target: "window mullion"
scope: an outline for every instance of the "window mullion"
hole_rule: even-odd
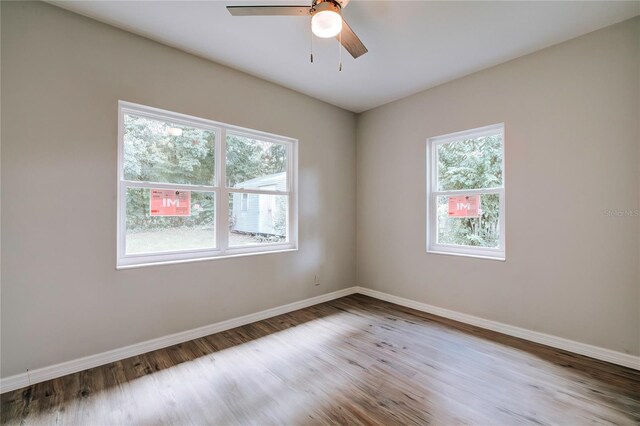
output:
[[[272,195],[281,195],[286,196],[290,195],[290,192],[284,191],[263,190],[259,189],[255,189],[233,188],[227,188],[228,192],[239,193],[257,194]]]
[[[217,200],[217,218],[216,222],[217,236],[217,244],[219,249],[223,252],[228,249],[229,227],[228,219],[229,215],[229,199],[226,180],[226,128],[221,128],[221,135],[219,143],[218,156],[218,179],[220,190],[219,195],[219,200]]]
[[[217,190],[217,187],[213,186],[205,185],[179,184],[169,183],[159,183],[125,180],[120,181],[125,187],[130,188],[138,188],[161,189],[181,189],[190,191],[205,192],[213,192]]]
[[[500,187],[496,188],[471,189],[456,190],[438,191],[432,191],[431,194],[435,196],[456,196],[469,194],[478,195],[495,194],[499,194],[503,192],[505,188]]]

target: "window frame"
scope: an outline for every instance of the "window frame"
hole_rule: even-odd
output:
[[[504,122],[472,129],[428,138],[426,142],[426,207],[427,211],[426,230],[426,252],[433,254],[445,254],[496,260],[506,261],[506,240],[505,189],[506,185],[505,160],[505,127]],[[462,139],[470,139],[493,135],[502,133],[502,185],[498,187],[477,189],[447,190],[442,191],[438,189],[438,165],[437,148],[441,145],[458,141]],[[456,195],[484,195],[486,194],[498,194],[500,200],[499,205],[499,244],[498,248],[480,247],[438,243],[437,202],[437,197]]]
[[[240,256],[294,251],[298,250],[298,139],[263,132],[192,116],[120,100],[118,105],[117,204],[117,256],[116,269],[120,269],[163,264],[219,259]],[[198,128],[215,132],[214,173],[214,185],[176,184],[125,180],[124,175],[124,116],[127,114]],[[128,188],[163,189],[180,189],[201,192],[213,192],[215,199],[215,248],[178,250],[152,253],[126,254],[126,192]],[[226,139],[227,133],[267,142],[285,145],[287,149],[287,191],[275,191],[251,189],[226,188]],[[229,231],[223,232],[229,228],[229,193],[284,195],[288,197],[287,234],[287,242],[255,244],[241,247],[229,247]]]

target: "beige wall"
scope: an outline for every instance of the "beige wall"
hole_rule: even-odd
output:
[[[355,115],[292,91],[43,3],[2,2],[2,238],[1,373],[2,377],[178,332],[351,286],[355,284]],[[116,185],[117,101],[121,99],[299,139],[300,248],[298,252],[116,271]],[[313,286],[314,273],[321,273],[321,286]],[[317,127],[316,116],[333,125]]]
[[[639,210],[639,143],[640,17],[472,75],[364,113],[358,117],[357,140],[357,268],[359,285],[437,306],[631,354],[640,355],[640,316],[639,217],[606,217],[605,210]],[[506,133],[506,262],[483,260],[425,253],[425,139],[434,136],[505,121]]]

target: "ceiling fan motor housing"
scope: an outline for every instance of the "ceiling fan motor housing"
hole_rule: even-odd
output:
[[[313,3],[310,11],[312,16],[319,12],[326,11],[331,11],[339,14],[340,16],[341,12],[342,6],[340,2],[333,0],[315,0]]]

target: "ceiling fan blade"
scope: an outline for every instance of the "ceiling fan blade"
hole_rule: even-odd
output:
[[[310,8],[309,6],[293,6],[283,5],[279,6],[226,6],[231,15],[236,16],[308,16]]]
[[[341,35],[341,42],[347,51],[351,54],[354,59],[365,54],[368,50],[361,41],[344,19],[343,20],[343,25],[341,33],[336,37],[340,40]]]

